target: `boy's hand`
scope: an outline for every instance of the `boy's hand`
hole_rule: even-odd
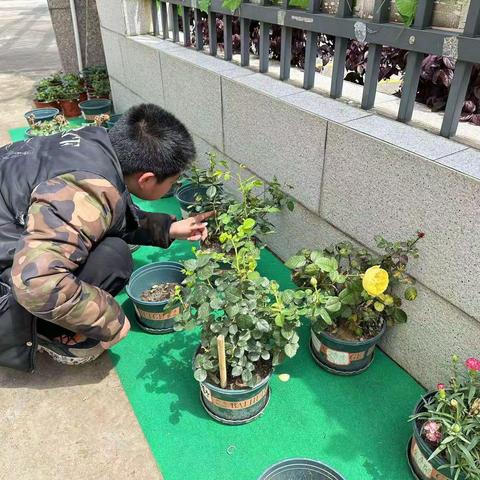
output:
[[[207,225],[204,221],[214,215],[214,212],[205,212],[192,217],[172,223],[170,230],[170,237],[174,239],[180,239],[192,241],[205,240],[208,235]]]
[[[127,317],[125,317],[124,323],[122,328],[112,340],[108,341],[104,341],[100,342],[102,347],[106,350],[110,348],[112,346],[116,344],[126,337],[130,329],[130,323]]]

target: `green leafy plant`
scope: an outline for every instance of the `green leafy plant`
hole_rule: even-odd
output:
[[[405,25],[407,26],[411,26],[414,20],[418,2],[418,0],[395,0],[395,4],[399,13],[401,16]]]
[[[91,87],[95,96],[101,98],[109,98],[111,89],[109,79],[107,78],[102,78],[98,77],[100,78],[94,78],[91,82]]]
[[[406,268],[410,257],[418,258],[417,241],[425,235],[420,231],[414,239],[401,242],[389,242],[380,236],[376,237],[377,247],[384,250],[384,255],[375,255],[348,242],[342,242],[322,251],[305,249],[300,251],[286,262],[286,266],[292,270],[292,280],[303,290],[307,318],[311,321],[313,330],[318,333],[326,329],[347,339],[364,339],[376,336],[381,330],[385,322],[390,324],[407,322],[407,314],[401,309],[402,301],[395,288],[404,285],[403,298],[412,301],[417,295],[413,279],[406,274]]]
[[[35,122],[34,116],[32,115],[27,118],[27,120],[30,126],[29,135],[32,136],[46,136],[67,131],[71,128],[68,122],[63,115],[57,115],[54,119],[47,121],[39,122]]]
[[[223,238],[224,242],[234,254],[196,252],[196,258],[184,262],[186,278],[182,286],[177,287],[175,298],[170,301],[174,304],[181,303],[181,312],[176,319],[176,331],[201,326],[201,345],[194,361],[194,376],[199,383],[206,380],[219,385],[219,373],[217,346],[217,338],[221,333],[225,338],[226,361],[229,383],[228,388],[253,387],[269,374],[274,366],[279,364],[287,357],[293,357],[297,351],[299,338],[296,331],[299,326],[302,309],[299,305],[298,294],[291,290],[281,291],[277,282],[262,276],[255,270],[260,253],[253,240],[256,225],[253,219],[247,218],[237,228],[235,233]],[[230,266],[225,270],[225,263]]]
[[[37,90],[36,95],[36,100],[40,101],[41,102],[54,102],[58,100],[61,92],[61,87],[59,86],[49,86],[47,87],[40,89],[42,90]]]
[[[209,153],[209,166],[205,169],[193,167],[190,176],[191,182],[204,191],[197,194],[193,211],[198,212],[214,211],[215,215],[209,220],[209,238],[207,244],[219,245],[221,233],[235,233],[237,229],[247,218],[255,221],[257,231],[264,235],[274,233],[275,229],[270,220],[270,215],[280,212],[285,207],[292,211],[294,207],[293,200],[283,192],[282,186],[275,177],[271,182],[265,182],[254,176],[243,177],[241,172],[234,176],[228,168],[228,164],[224,161],[217,161],[215,154]],[[234,179],[235,186],[238,196],[230,195],[225,191],[224,183]],[[240,171],[245,170],[244,166],[240,164]],[[287,185],[283,188],[291,188]]]
[[[452,375],[448,385],[438,384],[436,393],[429,398],[421,412],[411,416],[410,421],[415,421],[422,437],[433,451],[429,460],[437,457],[446,463],[437,469],[448,474],[455,480],[461,477],[470,480],[476,480],[480,478],[480,360],[470,357],[465,363],[465,372],[460,373],[458,366],[459,360],[458,356],[452,355]]]

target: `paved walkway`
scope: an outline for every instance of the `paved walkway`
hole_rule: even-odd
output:
[[[36,373],[28,374],[0,368],[0,480],[58,480],[66,478],[70,480],[132,479],[153,480],[161,478],[147,443],[108,356],[104,355],[94,364],[81,367],[67,367],[56,364],[43,354],[39,354]],[[34,83],[43,76],[61,68],[55,38],[49,16],[46,0],[0,0],[0,146],[8,142],[8,128],[24,125],[23,113],[30,108]]]

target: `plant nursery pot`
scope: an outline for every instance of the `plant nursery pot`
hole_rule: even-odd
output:
[[[270,390],[269,383],[272,373],[271,373],[253,388],[238,390],[223,389],[206,381],[200,383],[200,398],[203,406],[209,415],[218,422],[229,425],[240,425],[248,423],[260,417],[268,404],[270,397]]]
[[[79,107],[85,120],[92,122],[94,121],[96,116],[101,114],[110,113],[111,109],[111,101],[107,99],[93,99],[91,100],[86,100],[79,103]]]
[[[46,102],[39,101],[35,99],[34,102],[35,107],[40,108],[55,108],[59,109],[60,107],[59,103],[58,101]]]
[[[374,337],[364,341],[348,341],[340,339],[326,332],[322,332],[318,334],[312,331],[311,335],[310,350],[316,362],[324,369],[331,373],[339,375],[354,375],[362,373],[369,367],[373,360],[375,347],[386,331],[386,323],[384,322],[381,332]]]
[[[111,115],[109,120],[106,123],[108,129],[112,128],[119,119],[121,118],[122,114],[113,114],[115,115]]]
[[[53,108],[39,108],[29,111],[24,114],[25,119],[32,115],[33,115],[35,122],[40,122],[52,120],[54,117],[60,113],[59,109],[51,107]],[[28,124],[28,119],[27,121]]]
[[[202,195],[206,195],[206,188],[202,186],[197,186],[193,184],[186,184],[177,189],[175,194],[175,198],[179,201],[182,213],[183,219],[187,218],[191,216],[193,212],[188,208],[196,204],[195,198],[198,194]]]
[[[59,100],[60,106],[63,111],[64,116],[68,118],[76,117],[80,116],[81,112],[81,111],[78,104],[78,100],[71,100],[61,99]]]
[[[338,480],[346,480],[339,473],[323,463],[315,460],[304,458],[293,458],[291,459],[287,459],[275,464],[266,470],[258,479],[259,480]]]
[[[133,302],[137,316],[137,322],[140,328],[148,333],[157,334],[164,334],[174,332],[174,319],[180,311],[179,307],[167,310],[166,307],[168,300],[156,302],[149,302],[141,299],[142,293],[152,287],[152,285],[164,283],[176,283],[180,284],[184,279],[183,267],[180,263],[167,261],[154,263],[141,267],[133,273],[126,288],[126,292]]]
[[[439,467],[446,464],[442,457],[438,456],[429,461],[428,459],[433,452],[432,447],[421,437],[420,427],[416,421],[412,421],[413,431],[413,435],[408,444],[407,453],[407,459],[410,467],[415,478],[421,480],[453,480],[455,477],[455,472],[451,473],[449,469],[445,469],[439,470]],[[415,407],[413,414],[417,414],[424,410],[424,404],[437,392],[429,392],[421,398]],[[465,480],[465,475],[460,475],[457,480]]]

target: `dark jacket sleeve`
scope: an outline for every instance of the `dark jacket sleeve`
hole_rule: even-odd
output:
[[[172,223],[176,221],[176,218],[167,214],[137,210],[137,214],[139,219],[139,228],[136,230],[127,234],[124,238],[128,243],[136,245],[157,246],[163,248],[168,248],[174,240],[170,238],[169,232]]]

